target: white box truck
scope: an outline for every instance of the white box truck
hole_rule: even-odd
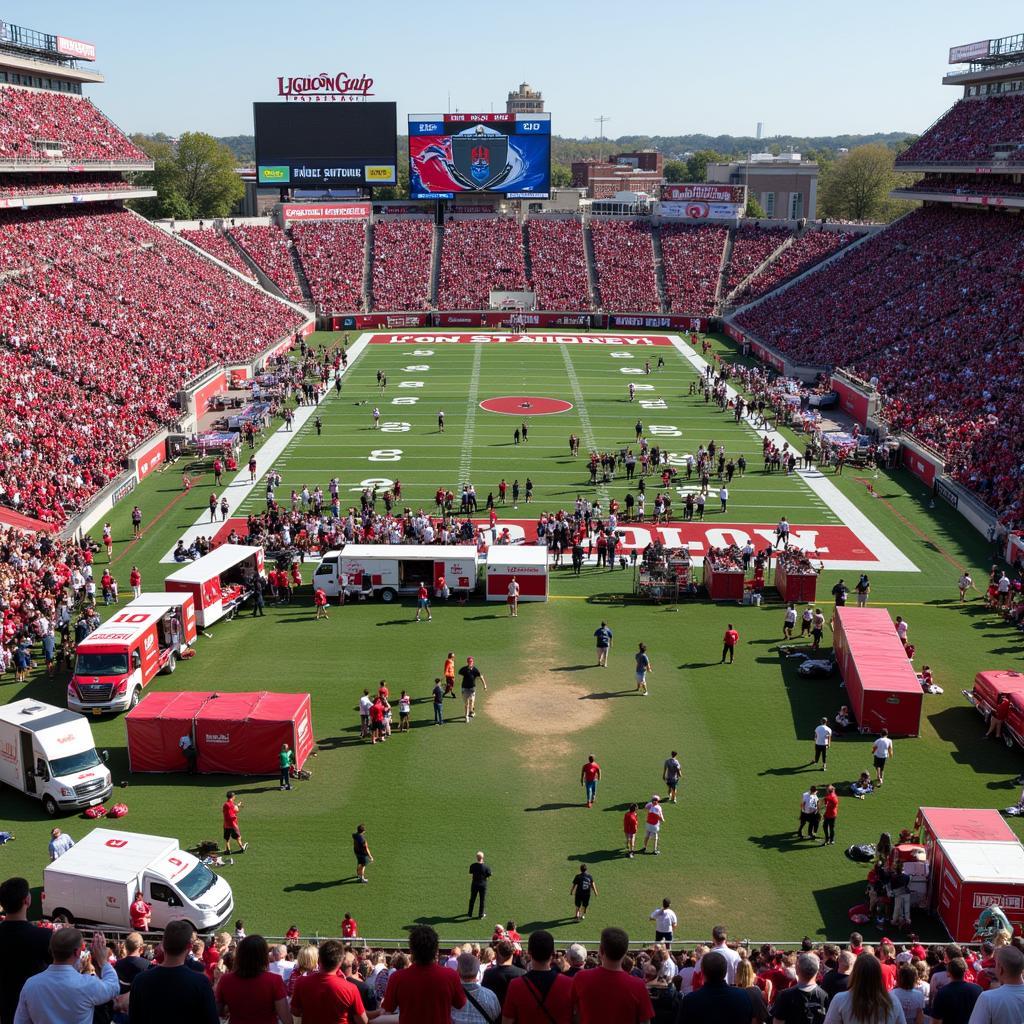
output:
[[[188,919],[200,933],[211,931],[230,917],[234,907],[231,886],[190,853],[181,850],[178,839],[96,828],[44,869],[43,912],[48,916],[62,914],[74,922],[91,922],[130,929],[129,908],[139,890],[152,908],[151,927],[155,930],[163,929],[171,920]]]
[[[437,579],[443,576],[452,596],[464,596],[478,587],[479,555],[474,545],[421,545],[411,544],[383,545],[349,544],[340,550],[333,550],[324,554],[314,573],[313,586],[324,590],[328,597],[338,596],[343,591],[349,596],[365,596],[378,595],[384,602],[390,602],[400,595],[416,594],[421,584],[425,584],[433,598]]]
[[[88,720],[82,714],[30,699],[22,699],[0,706],[0,781],[25,794],[41,801],[48,815],[90,807],[104,802],[112,794],[111,774],[96,750]]]

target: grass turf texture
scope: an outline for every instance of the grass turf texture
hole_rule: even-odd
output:
[[[445,940],[489,937],[492,922],[514,917],[522,931],[550,927],[560,942],[595,939],[604,924],[622,924],[636,940],[653,936],[647,914],[667,895],[680,916],[679,936],[698,939],[722,921],[736,938],[787,940],[848,934],[847,908],[862,901],[865,870],[842,856],[843,847],[912,825],[918,805],[1003,806],[1014,801],[1021,756],[982,738],[982,721],[959,695],[978,669],[1014,666],[1020,639],[975,600],[962,608],[956,599],[957,566],[969,565],[979,585],[987,577],[988,547],[947,505],[930,510],[921,485],[900,470],[875,479],[876,500],[849,469],[836,484],[909,554],[921,573],[872,573],[872,601],[908,618],[919,665],[929,663],[946,694],[926,698],[921,738],[898,741],[885,787],[864,801],[843,798],[835,848],[793,839],[800,794],[810,784],[849,780],[870,766],[869,737],[838,740],[827,773],[809,770],[812,726],[846,699],[837,681],[805,681],[777,654],[783,610],[777,602],[753,609],[691,601],[675,610],[628,600],[632,573],[589,569],[577,580],[568,569],[553,572],[550,604],[522,606],[518,620],[508,620],[500,603],[434,608],[434,622],[414,624],[411,604],[332,607],[329,622],[314,622],[308,586],[291,607],[215,625],[193,659],[153,684],[162,689],[309,690],[318,747],[312,780],[280,794],[275,779],[129,775],[121,717],[93,722],[98,747],[110,749],[112,770],[131,813],[115,827],[177,836],[185,845],[220,836],[220,804],[228,787],[240,792],[242,832],[252,847],[225,871],[248,931],[338,934],[342,913],[352,912],[365,936],[400,938],[414,922],[434,923]],[[755,434],[685,393],[693,372],[673,349],[638,351],[630,363],[595,347],[435,346],[427,358],[406,346],[371,346],[350,369],[342,394],[322,404],[323,437],[307,425],[280,459],[281,495],[338,476],[354,504],[364,478],[401,478],[404,504],[432,508],[435,487],[474,480],[481,503],[502,476],[536,482],[536,502],[519,516],[568,505],[586,485],[585,459],[569,460],[566,439],[571,430],[603,448],[631,442],[638,408],[627,403],[623,367],[664,352],[667,368],[648,378],[670,409],[640,418],[683,429],[669,448],[684,452],[713,437],[734,455],[745,449],[753,472],[732,484],[728,521],[834,521],[799,480],[760,474],[760,444]],[[139,563],[147,590],[156,590],[171,567],[158,561],[206,507],[212,474],[183,496],[174,468],[148,480],[113,512],[116,572],[125,594],[129,565]],[[678,805],[667,805],[661,857],[622,857],[621,815],[626,805],[664,791],[660,767],[671,749],[678,749],[685,770]],[[489,683],[473,722],[432,727],[429,693],[447,650],[474,655]],[[50,823],[35,802],[5,789],[0,796],[0,820],[19,837],[0,851],[3,872],[41,881]],[[358,741],[357,696],[382,678],[414,695],[411,732],[373,748]],[[573,400],[571,413],[532,420],[528,445],[512,447],[513,418],[480,411],[477,401],[511,393]],[[468,865],[481,847],[493,869],[486,924],[467,920]],[[569,885],[580,861],[589,863],[600,891],[585,922],[574,924]],[[355,885],[350,834],[363,821],[375,859],[368,886]],[[633,695],[632,654],[639,639],[647,642],[654,667],[647,700]],[[65,684],[35,674],[24,688],[5,687],[8,700],[27,694],[62,704]],[[578,772],[590,752],[604,768],[595,808],[586,809]],[[604,618],[616,633],[608,670],[594,667],[592,632]],[[720,636],[728,620],[741,631],[736,665],[719,666]],[[407,433],[369,430],[374,403],[385,420],[410,423]],[[129,542],[132,500],[147,514],[143,540]],[[401,462],[368,462],[375,448],[401,448]],[[93,824],[71,816],[60,823],[77,839]],[[918,916],[921,934],[940,938],[938,922]],[[825,572],[818,591],[826,596],[840,573]],[[389,375],[383,399],[374,384],[378,367]],[[438,408],[447,413],[447,433],[435,434]],[[399,395],[419,398],[411,407],[390,405]],[[399,389],[402,379],[423,379],[423,388]],[[260,485],[243,511],[262,505]],[[620,479],[608,491],[621,500],[626,488]],[[730,343],[719,339],[716,350],[734,356]]]

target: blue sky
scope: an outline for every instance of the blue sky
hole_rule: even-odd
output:
[[[1006,0],[931,0],[860,0],[856,3],[734,0],[726,4],[675,2],[647,6],[650,18],[630,17],[622,2],[517,2],[495,5],[437,1],[417,6],[402,0],[373,4],[338,2],[289,3],[179,0],[175,3],[65,0],[7,0],[0,17],[15,24],[95,42],[106,84],[88,90],[101,107],[127,132],[200,130],[222,135],[252,133],[251,101],[276,99],[276,76],[345,72],[374,78],[376,98],[397,101],[399,114],[439,112],[448,108],[470,111],[503,110],[506,93],[524,79],[543,91],[556,135],[597,135],[596,115],[609,115],[605,134],[753,134],[756,122],[764,120],[766,134],[822,135],[923,129],[954,101],[957,90],[940,85],[949,46],[1024,31],[1024,20]]]

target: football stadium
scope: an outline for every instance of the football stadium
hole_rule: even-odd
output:
[[[91,42],[2,22],[0,34],[0,671],[0,1021],[562,1022],[1024,1020],[1024,675],[1020,666],[1024,623],[1024,36],[992,38],[933,55],[947,109],[896,152],[891,218],[818,216],[799,153],[710,164],[700,180],[665,180],[658,150],[572,165],[572,187],[552,183],[558,118],[525,83],[500,112],[403,113],[417,102],[363,76],[279,77],[273,98],[252,96],[253,158],[223,216],[152,215],[170,187],[159,169],[188,138],[148,144],[107,117],[96,52],[129,44],[128,36]]]

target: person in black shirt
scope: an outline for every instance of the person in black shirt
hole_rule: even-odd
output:
[[[574,877],[569,894],[575,896],[576,920],[584,920],[592,894],[597,895],[596,885],[593,878],[588,871],[586,864],[581,864],[578,874]]]
[[[27,920],[27,913],[31,900],[29,882],[24,878],[12,877],[0,884],[0,903],[7,918],[0,922],[0,1024],[13,1024],[22,988],[29,977],[44,971],[50,962],[49,943],[52,932],[32,925]]]
[[[348,952],[343,956],[340,968],[341,975],[358,989],[364,1005],[364,1009],[368,1012],[378,1009],[380,1001],[373,986],[363,979],[356,971],[357,960],[354,953]]]
[[[839,955],[836,968],[826,973],[821,982],[821,986],[831,1000],[837,993],[848,990],[850,975],[855,959],[851,952],[844,950]]]
[[[730,986],[726,982],[728,964],[725,957],[720,953],[712,951],[704,954],[699,963],[705,981],[701,988],[684,996],[677,1015],[677,1024],[750,1024],[752,1017],[750,999],[744,990]]]
[[[183,1020],[193,1024],[220,1024],[212,987],[204,973],[191,970],[184,964],[194,936],[194,928],[189,921],[177,920],[168,923],[163,936],[164,959],[162,963],[137,975],[132,982],[129,999],[129,1024],[180,1024]]]
[[[948,961],[946,969],[951,980],[940,988],[933,1001],[929,1013],[932,1018],[946,1024],[967,1024],[982,990],[979,985],[965,981],[966,963],[962,958],[956,957]]]
[[[114,966],[115,971],[121,983],[121,993],[128,992],[135,977],[151,967],[151,962],[139,954],[143,946],[143,940],[141,934],[132,931],[124,940],[126,955],[117,961]]]
[[[486,970],[483,975],[482,986],[494,992],[502,1006],[504,1004],[509,984],[513,979],[523,975],[527,972],[513,963],[514,948],[511,942],[505,938],[496,942],[495,949],[497,964]]]
[[[469,870],[471,877],[471,885],[469,907],[467,916],[472,917],[475,903],[479,898],[479,918],[486,918],[485,905],[488,880],[492,873],[490,868],[485,864],[483,851],[478,851],[474,863],[470,865]]]
[[[458,670],[462,680],[461,687],[465,708],[465,719],[467,723],[475,716],[476,685],[478,680],[486,692],[487,685],[483,675],[475,665],[473,657],[468,657],[466,665]]]
[[[796,969],[798,984],[782,991],[776,999],[771,1009],[773,1020],[780,1021],[784,1024],[822,1024],[825,1018],[829,997],[826,991],[815,982],[821,963],[815,954],[802,953],[797,960]]]
[[[357,863],[356,873],[358,883],[368,883],[365,874],[365,868],[367,864],[373,861],[365,835],[365,824],[359,824],[355,833],[352,834],[354,852]]]

